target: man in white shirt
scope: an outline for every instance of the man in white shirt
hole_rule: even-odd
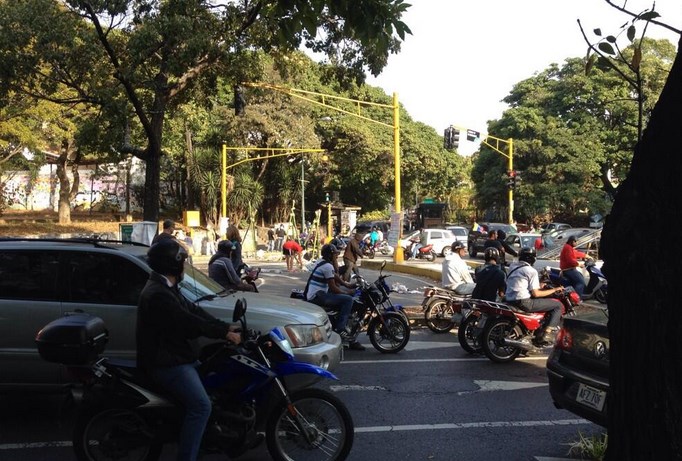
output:
[[[471,294],[475,286],[466,263],[462,258],[467,252],[466,248],[462,242],[456,240],[451,247],[452,251],[444,260],[442,264],[442,287],[453,290],[458,294],[466,295]]]

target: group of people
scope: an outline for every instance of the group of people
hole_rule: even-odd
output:
[[[527,312],[550,312],[549,321],[535,332],[534,343],[538,345],[544,345],[552,342],[561,317],[562,305],[560,301],[550,297],[563,289],[559,287],[543,288],[540,283],[539,273],[533,266],[536,260],[536,248],[525,247],[512,253],[518,257],[518,261],[510,263],[508,272],[504,270],[506,249],[497,245],[494,238],[484,249],[485,264],[477,270],[474,281],[463,258],[468,253],[462,242],[456,241],[452,244],[452,252],[444,260],[442,270],[442,286],[453,290],[462,295],[470,294],[472,298],[495,302],[502,300]]]

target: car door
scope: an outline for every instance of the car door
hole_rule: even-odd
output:
[[[61,303],[58,297],[57,284],[59,261],[59,253],[54,251],[22,249],[14,250],[3,249],[0,253],[0,387],[3,385],[27,383],[41,385],[57,384],[59,380],[59,365],[47,362],[40,358],[35,342],[36,335],[42,327],[61,316]]]
[[[64,285],[65,292],[63,306],[63,312],[84,312],[102,318],[109,332],[109,338],[105,355],[130,359],[135,358],[136,352],[135,334],[137,313],[137,303],[141,292],[149,277],[148,272],[138,263],[122,254],[111,252],[85,251],[70,251],[67,256]]]
[[[438,230],[430,230],[429,232],[428,243],[432,244],[433,246],[432,250],[437,254],[441,254],[443,247],[445,244],[444,237],[442,232]]]

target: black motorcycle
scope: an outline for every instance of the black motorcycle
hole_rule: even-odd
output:
[[[352,447],[354,436],[354,425],[349,411],[339,399],[325,390],[308,386],[322,379],[337,379],[331,372],[311,364],[296,361],[290,344],[280,326],[263,335],[247,329],[245,317],[246,300],[237,300],[232,321],[241,321],[243,343],[238,347],[221,341],[205,347],[199,371],[205,388],[212,401],[213,410],[202,441],[202,452],[224,454],[232,459],[259,445],[264,437],[270,455],[276,460],[306,459],[340,461],[346,459]],[[77,461],[101,461],[119,459],[135,461],[151,461],[159,459],[164,444],[177,441],[183,413],[172,397],[130,361],[99,357],[105,346],[108,336],[102,320],[85,314],[62,317],[43,328],[36,339],[41,357],[51,362],[63,363],[82,384],[82,402],[73,433],[73,445]]]

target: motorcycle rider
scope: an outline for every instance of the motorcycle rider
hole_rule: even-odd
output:
[[[495,302],[499,298],[503,298],[506,287],[506,275],[504,271],[497,262],[500,258],[499,252],[496,248],[490,247],[485,249],[484,253],[485,265],[480,268],[476,273],[476,285],[472,293],[472,298]]]
[[[511,264],[507,277],[507,285],[505,293],[506,302],[527,312],[550,312],[550,321],[536,330],[533,341],[536,346],[541,346],[552,343],[556,328],[559,324],[562,310],[562,303],[558,300],[547,297],[563,290],[563,287],[553,288],[541,288],[538,271],[533,266],[536,260],[536,249],[525,246],[519,252],[518,261]]]
[[[568,238],[561,251],[560,256],[560,268],[564,277],[568,280],[582,300],[585,288],[585,281],[583,275],[580,271],[579,268],[585,265],[577,259],[585,258],[587,255],[575,249],[577,242],[577,238],[573,235]]]
[[[452,290],[459,294],[470,294],[473,290],[475,285],[469,271],[467,264],[462,258],[467,252],[465,245],[460,240],[455,240],[451,246],[452,251],[444,260],[442,264],[442,286]]]
[[[348,348],[354,350],[366,350],[358,341],[351,342],[346,327],[354,301],[355,286],[345,281],[339,276],[337,259],[340,252],[333,244],[324,244],[320,251],[322,259],[317,264],[311,273],[304,291],[305,299],[327,310],[338,309],[339,312],[334,329],[341,337],[344,342],[348,342]]]
[[[500,254],[500,259],[498,262],[499,266],[504,269],[507,264],[506,259],[506,254],[510,254],[515,257],[518,257],[518,252],[510,245],[505,241],[506,237],[505,231],[500,228],[497,232],[497,239],[502,246],[504,252]]]
[[[184,406],[185,413],[181,429],[177,457],[178,461],[193,461],[197,459],[203,433],[212,410],[211,403],[197,371],[199,355],[193,344],[193,340],[201,336],[227,340],[237,344],[241,342],[241,337],[235,327],[217,319],[199,307],[186,300],[180,293],[178,286],[183,277],[185,261],[189,255],[175,239],[165,239],[151,246],[147,254],[150,267],[153,271],[141,293],[138,305],[136,337],[137,343],[137,365],[173,395]]]
[[[420,232],[414,237],[410,239],[411,244],[410,249],[410,254],[412,259],[416,259],[419,249],[423,247],[427,244],[426,240],[427,238],[426,233],[420,228]]]
[[[231,259],[231,254],[233,250],[233,245],[231,241],[227,240],[221,240],[218,244],[216,253],[210,258],[208,266],[208,273],[209,277],[217,282],[225,288],[231,290],[254,292],[256,289],[251,285],[241,280],[237,274]]]

